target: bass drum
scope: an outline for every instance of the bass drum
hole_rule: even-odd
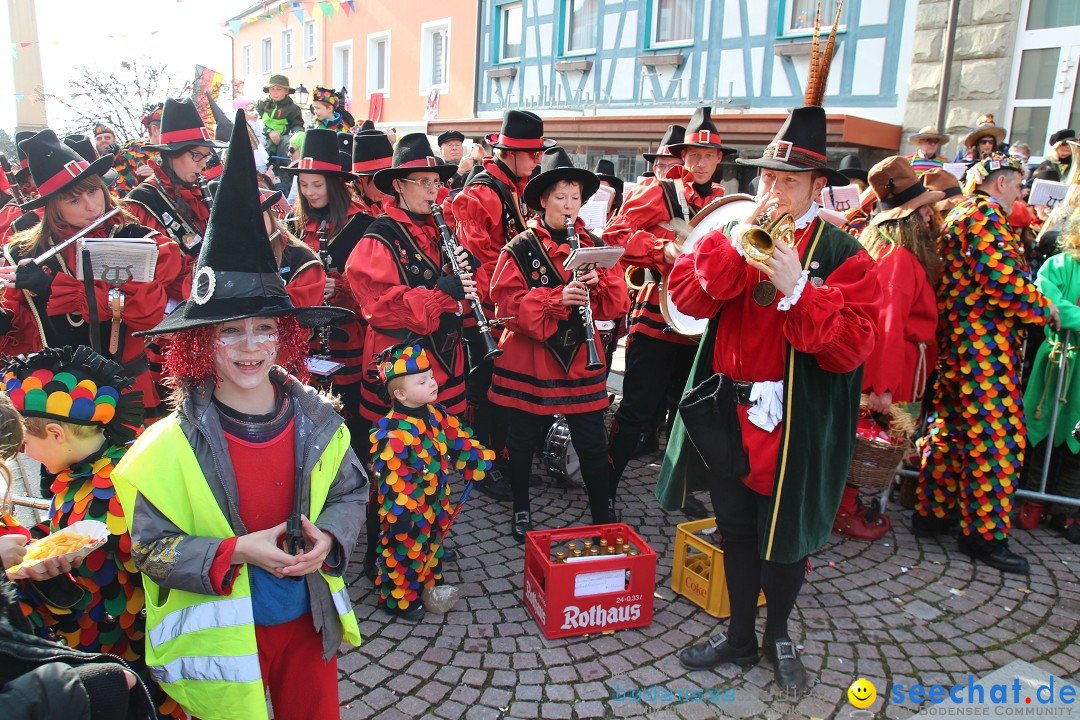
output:
[[[569,427],[564,416],[557,415],[553,424],[547,434],[543,450],[543,464],[548,473],[560,484],[566,487],[583,487],[584,485],[580,470],[580,462],[571,440]]]
[[[693,229],[683,243],[680,254],[688,254],[692,252],[698,240],[710,232],[723,229],[731,221],[742,222],[757,204],[751,195],[739,193],[718,198],[699,211],[689,223]],[[680,312],[674,305],[666,281],[661,284],[659,295],[659,304],[662,315],[669,326],[682,335],[700,337],[706,330],[710,318],[697,318]]]

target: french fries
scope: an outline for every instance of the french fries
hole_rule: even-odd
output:
[[[10,573],[14,574],[25,567],[33,565],[41,561],[77,551],[89,545],[98,543],[94,538],[68,530],[61,530],[36,541],[29,546],[22,562],[8,569]]]

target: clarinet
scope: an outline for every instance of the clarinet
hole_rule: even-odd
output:
[[[204,177],[200,173],[196,177],[196,181],[199,187],[208,211],[213,211],[213,197],[208,188],[208,185]]]
[[[330,270],[330,256],[328,250],[328,241],[326,236],[327,224],[327,220],[322,220],[319,227],[317,235],[319,248],[318,253],[319,258],[323,265],[325,273],[329,276]],[[324,359],[328,359],[330,355],[329,345],[330,341],[330,326],[324,325],[318,329],[321,352],[320,358]],[[324,306],[328,301],[324,299]]]
[[[503,353],[490,333],[490,326],[495,324],[499,321],[489,321],[484,314],[480,303],[476,300],[470,300],[469,305],[477,323],[483,348],[483,354],[482,361],[492,360]],[[441,209],[435,201],[431,205],[433,217],[441,233],[443,248],[452,269],[456,275],[461,276],[463,272],[458,262],[457,257],[460,247],[455,237],[444,220]]]
[[[587,349],[587,357],[586,370],[598,370],[603,368],[605,364],[598,350],[595,338],[596,333],[589,295],[583,305],[577,307],[581,316],[585,333],[585,341]],[[580,245],[573,219],[570,215],[566,215],[567,238],[572,252],[579,249]],[[575,268],[573,276],[573,280],[579,280],[581,275],[580,268]]]

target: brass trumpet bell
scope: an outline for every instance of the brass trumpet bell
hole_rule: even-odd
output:
[[[764,226],[759,225],[751,227],[743,233],[740,243],[744,253],[751,259],[763,262],[774,255],[776,239],[781,239],[789,245],[793,245],[794,235],[794,219],[789,213],[785,213],[775,220]]]
[[[630,292],[640,292],[646,281],[646,272],[645,268],[636,266],[628,266],[625,272],[625,282]]]

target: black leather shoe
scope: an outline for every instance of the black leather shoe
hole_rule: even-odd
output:
[[[531,512],[525,511],[515,512],[511,527],[511,534],[519,544],[524,544],[526,532],[531,531],[532,527],[530,513]]]
[[[712,515],[702,502],[693,496],[688,494],[685,498],[681,511],[685,516],[695,519],[703,519]]]
[[[1049,525],[1052,530],[1059,533],[1068,540],[1071,544],[1080,544],[1080,518],[1071,515],[1059,514],[1052,516]]]
[[[426,613],[424,606],[420,603],[414,603],[411,607],[404,611],[386,610],[394,619],[412,623],[420,622],[424,617]]]
[[[458,554],[454,548],[443,545],[443,553],[441,559],[442,562],[456,562],[458,558]]]
[[[750,667],[758,662],[759,656],[756,638],[748,645],[742,648],[737,648],[728,643],[726,634],[717,634],[704,643],[692,646],[682,651],[679,655],[680,664],[685,668],[692,670],[711,669],[726,663],[734,663],[744,667]]]
[[[808,690],[809,682],[807,674],[794,643],[789,638],[781,638],[773,642],[765,641],[764,646],[764,652],[766,656],[774,665],[774,679],[782,692],[790,698],[799,698]]]
[[[929,538],[941,534],[952,534],[958,527],[956,520],[951,517],[939,518],[935,516],[922,516],[917,512],[912,513],[912,532],[915,537],[920,538]]]
[[[511,500],[513,496],[513,492],[509,482],[500,470],[494,468],[483,482],[479,482],[476,486],[478,490],[497,500]]]
[[[961,535],[958,541],[959,550],[974,560],[981,562],[1003,572],[1021,574],[1028,574],[1030,569],[1029,563],[1025,558],[1014,553],[1009,549],[1007,540],[997,540],[991,541],[971,536]]]

